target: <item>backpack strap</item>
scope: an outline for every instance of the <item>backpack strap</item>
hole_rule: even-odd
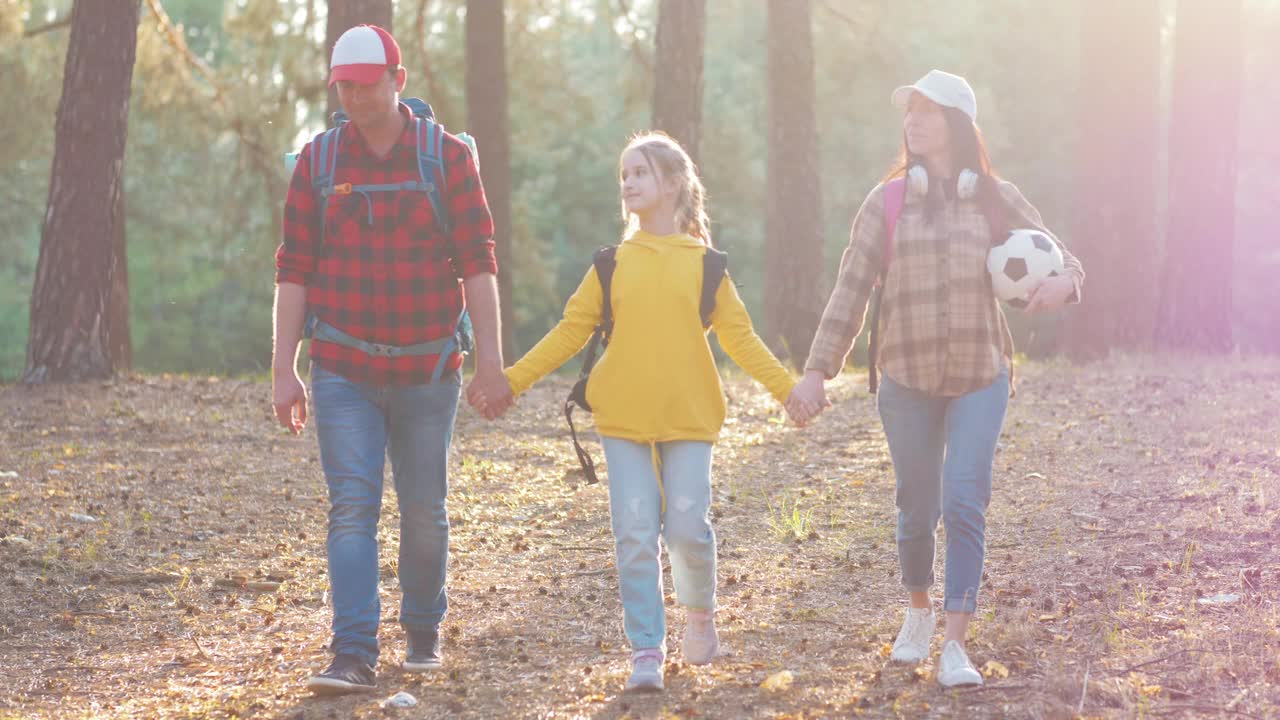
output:
[[[309,166],[313,189],[320,198],[321,218],[323,219],[329,196],[335,194],[334,180],[338,158],[338,150],[341,136],[342,124],[325,131],[316,137],[309,146]]]
[[[879,349],[879,320],[883,302],[883,288],[893,253],[893,242],[897,224],[905,203],[906,193],[906,181],[903,176],[886,182],[884,193],[884,229],[881,265],[873,286],[871,299],[869,352],[868,357],[868,389],[871,394],[876,394],[878,390],[878,371],[877,364]]]
[[[613,326],[611,295],[611,281],[616,265],[617,246],[609,246],[596,251],[592,260],[602,291],[602,307],[601,320],[594,330],[587,347],[579,377],[564,404],[564,415],[570,427],[575,452],[586,477],[587,484],[596,484],[598,480],[593,460],[580,443],[572,417],[573,407],[578,406],[590,412],[591,408],[586,399],[586,385],[598,353],[602,347],[607,347]]]
[[[906,179],[900,177],[889,181],[885,186],[884,231],[881,269],[876,282],[882,285],[893,256],[893,240],[896,230],[897,223],[905,204],[906,188]]]
[[[414,114],[417,157],[420,181],[429,200],[440,231],[448,235],[452,230],[452,224],[440,190],[448,185],[443,158],[444,129],[430,117],[430,108],[426,105],[426,116]]]
[[[616,254],[618,245],[601,248],[593,255],[593,264],[602,289],[602,308],[601,321],[597,329],[601,334],[601,340],[606,348],[611,338],[613,326],[613,317],[611,297],[611,281],[616,265]]]
[[[703,257],[703,270],[700,305],[700,315],[704,329],[711,326],[711,316],[715,308],[717,291],[727,272],[728,254],[712,247],[708,247]]]

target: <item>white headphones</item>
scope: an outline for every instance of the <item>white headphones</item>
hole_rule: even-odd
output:
[[[929,182],[929,173],[922,165],[917,164],[910,167],[907,174],[908,187],[912,195],[922,197],[928,194]],[[966,168],[961,171],[957,180],[957,196],[961,199],[967,200],[975,197],[979,177],[978,173]]]

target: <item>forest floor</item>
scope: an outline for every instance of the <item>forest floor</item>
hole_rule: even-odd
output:
[[[267,385],[249,380],[148,375],[70,386],[0,388],[0,718],[186,718],[190,717],[381,718],[1257,717],[1277,717],[1280,693],[1280,362],[1262,359],[1175,359],[1143,355],[1084,366],[1024,363],[997,457],[984,589],[968,648],[987,685],[947,692],[935,682],[936,658],[912,668],[886,662],[905,602],[898,579],[892,468],[864,374],[850,371],[833,385],[834,407],[812,428],[794,428],[760,388],[741,378],[727,381],[731,416],[716,454],[713,514],[720,543],[719,616],[725,655],[709,666],[668,665],[665,694],[622,694],[627,665],[604,487],[583,485],[560,409],[567,382],[548,380],[493,425],[462,409],[452,456],[450,610],[444,629],[447,670],[427,676],[403,674],[395,569],[398,517],[389,490],[382,523],[383,647],[377,694],[333,699],[311,697],[304,681],[327,663],[326,497],[313,428],[294,438],[273,425]],[[403,689],[420,701],[413,709],[384,709],[379,702]],[[670,648],[678,648],[683,612],[672,604]]]

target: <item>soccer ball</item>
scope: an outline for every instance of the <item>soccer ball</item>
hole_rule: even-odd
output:
[[[1014,229],[1002,244],[992,247],[987,257],[987,266],[995,295],[1015,307],[1022,308],[1026,307],[1030,293],[1045,279],[1059,275],[1065,271],[1063,255],[1057,244],[1044,232],[1034,229]]]

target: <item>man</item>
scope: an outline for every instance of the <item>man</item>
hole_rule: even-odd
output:
[[[347,30],[333,47],[330,80],[349,119],[334,142],[321,143],[321,135],[299,154],[286,201],[282,245],[278,248],[274,318],[273,404],[278,421],[297,434],[307,420],[307,391],[296,371],[296,352],[306,323],[311,339],[312,397],[321,457],[330,499],[327,546],[333,613],[332,664],[307,683],[315,693],[332,694],[373,690],[379,649],[376,635],[380,616],[377,531],[386,454],[390,455],[401,520],[398,570],[402,593],[400,620],[409,641],[403,669],[423,672],[441,667],[439,626],[448,605],[445,587],[449,529],[446,505],[448,453],[460,390],[467,311],[475,328],[476,369],[471,388],[500,398],[503,378],[492,222],[474,158],[464,141],[445,133],[439,152],[443,164],[434,187],[419,166],[419,135],[426,127],[398,97],[407,79],[396,40],[382,28],[365,25]],[[445,212],[437,218],[430,193],[437,186]],[[332,168],[332,182],[316,187],[313,178],[323,176]],[[504,407],[486,407],[485,416],[496,416]]]

